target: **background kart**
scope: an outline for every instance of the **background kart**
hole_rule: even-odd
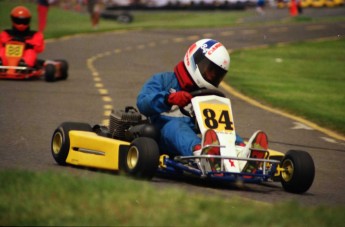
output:
[[[110,122],[108,127],[99,125],[91,126],[85,123],[66,122],[61,124],[54,132],[51,143],[52,154],[57,163],[61,165],[69,164],[125,172],[129,175],[137,178],[150,179],[157,174],[169,176],[184,176],[195,177],[206,180],[228,182],[260,183],[271,181],[280,181],[285,191],[296,193],[305,193],[313,183],[315,172],[314,162],[311,156],[305,151],[290,150],[286,154],[272,150],[250,147],[248,155],[239,155],[244,148],[235,145],[236,137],[230,99],[225,98],[224,94],[214,90],[201,90],[192,94],[192,111],[180,110],[185,114],[195,118],[202,137],[206,130],[215,130],[221,145],[204,145],[201,149],[206,149],[211,146],[218,146],[221,150],[221,155],[206,155],[169,157],[164,151],[160,151],[157,144],[159,137],[159,132],[132,107],[128,107],[124,110],[113,112],[110,116]],[[222,167],[218,170],[211,170],[210,159],[220,160]],[[248,166],[254,166],[255,171],[248,171]],[[253,139],[258,132],[252,135]]]
[[[29,67],[25,65],[21,65],[21,59],[24,53],[25,43],[18,41],[9,41],[5,47],[5,56],[7,60],[7,64],[5,65],[0,64],[0,79],[24,80],[25,79],[37,79],[43,76],[47,82],[53,82],[57,80],[66,80],[68,76],[68,65],[67,61],[63,60],[37,60],[37,61],[34,67]]]

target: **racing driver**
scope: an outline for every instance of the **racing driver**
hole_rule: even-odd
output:
[[[174,157],[179,155],[186,156],[196,155],[200,154],[201,144],[202,141],[195,130],[195,124],[191,118],[184,115],[180,112],[180,107],[184,107],[189,104],[192,98],[190,92],[202,89],[216,89],[229,70],[230,58],[228,51],[220,42],[210,39],[202,39],[191,45],[184,56],[184,60],[179,62],[174,68],[174,72],[164,72],[153,75],[143,86],[137,97],[137,106],[140,112],[150,119],[150,120],[160,132],[160,140],[159,142],[160,150],[169,155]],[[207,130],[204,136],[204,145],[211,144],[219,145],[218,139],[216,133],[212,130]],[[212,147],[205,154],[220,155],[220,147]],[[237,135],[236,144],[243,144],[243,140]]]
[[[37,58],[37,54],[42,52],[44,49],[44,38],[43,33],[31,30],[30,29],[31,13],[26,7],[22,6],[18,6],[13,8],[10,15],[12,23],[12,29],[8,29],[4,30],[0,33],[0,64],[7,65],[7,61],[5,57],[5,46],[8,41],[19,41],[25,43],[25,49],[22,58],[20,62],[20,66],[28,66],[32,67],[35,65]]]

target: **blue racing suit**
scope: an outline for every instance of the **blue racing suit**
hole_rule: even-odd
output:
[[[160,138],[159,145],[161,153],[167,154],[171,156],[191,156],[196,145],[201,145],[201,138],[197,136],[197,132],[195,132],[195,123],[192,118],[186,116],[181,113],[179,107],[175,105],[172,106],[167,103],[167,96],[171,93],[183,90],[174,72],[165,72],[153,75],[143,86],[137,98],[137,106],[140,112],[150,119],[151,123],[158,129],[160,130]],[[236,145],[244,144],[242,138],[236,135]]]
[[[196,132],[194,131],[195,125],[192,118],[186,116],[181,113],[178,106],[172,106],[167,103],[166,99],[170,93],[182,90],[179,84],[174,72],[165,72],[156,74],[149,80],[144,85],[137,98],[137,106],[140,112],[150,119],[151,123],[159,130],[161,135],[159,145],[161,152],[172,156],[181,155],[185,156],[188,155],[193,155],[193,150],[194,146],[201,143],[201,138],[198,137]]]

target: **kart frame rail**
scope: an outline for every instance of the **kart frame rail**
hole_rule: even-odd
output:
[[[183,172],[187,172],[193,175],[203,178],[209,177],[207,178],[213,179],[224,180],[230,182],[234,182],[240,180],[247,183],[260,183],[272,177],[271,173],[276,171],[280,162],[279,160],[275,160],[255,158],[243,158],[231,156],[207,155],[197,155],[195,156],[177,156],[172,159],[171,160],[168,156],[164,157],[161,161],[162,164],[160,170],[162,172],[176,174],[183,174]],[[243,161],[252,161],[264,163],[263,164],[265,167],[267,163],[276,164],[278,165],[274,167],[268,172],[267,172],[266,168],[258,169],[256,173],[240,172],[214,171],[210,171],[206,172],[201,166],[200,161],[202,159],[211,159],[209,158],[225,160],[224,159]],[[186,165],[188,161],[193,162],[197,166],[190,165]]]
[[[255,173],[240,172],[238,173],[234,172],[218,171],[217,172],[211,171],[206,173],[199,167],[197,168],[190,165],[185,165],[180,158],[184,160],[191,160],[203,158],[206,159],[210,158],[229,159],[233,159],[238,157],[223,156],[205,155],[198,156],[176,156],[173,160],[168,158],[164,158],[164,164],[157,171],[166,174],[170,174],[174,176],[183,176],[185,172],[197,177],[204,178],[208,178],[212,180],[217,180],[231,183],[240,181],[246,183],[260,183],[265,182],[273,176],[267,173],[262,170],[259,170]],[[265,163],[271,163],[278,164],[281,162],[277,160],[257,159],[240,159],[243,160],[257,160],[261,161]],[[275,172],[277,167],[270,170]]]

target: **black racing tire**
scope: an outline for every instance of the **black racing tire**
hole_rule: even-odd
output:
[[[56,81],[55,74],[56,72],[55,65],[51,64],[47,64],[46,66],[45,64],[45,74],[44,72],[45,80],[48,82],[54,82]]]
[[[135,178],[143,179],[148,180],[152,179],[156,173],[159,163],[159,149],[156,141],[151,138],[145,137],[140,137],[133,140],[130,145],[126,156],[125,165],[125,172],[129,175]]]
[[[60,63],[60,78],[58,79],[62,80],[66,80],[68,77],[68,72],[69,66],[67,61],[65,60],[58,60]]]
[[[51,151],[54,158],[56,162],[60,165],[66,165],[66,161],[69,151],[70,147],[70,143],[69,132],[73,130],[84,131],[92,131],[92,127],[88,124],[86,123],[68,122],[64,122],[54,131],[51,142]]]
[[[309,153],[304,151],[294,150],[289,150],[285,155],[281,162],[281,167],[285,170],[281,172],[281,182],[283,187],[285,191],[293,193],[300,194],[305,193],[311,186],[313,182],[315,175],[315,168],[313,160]]]

